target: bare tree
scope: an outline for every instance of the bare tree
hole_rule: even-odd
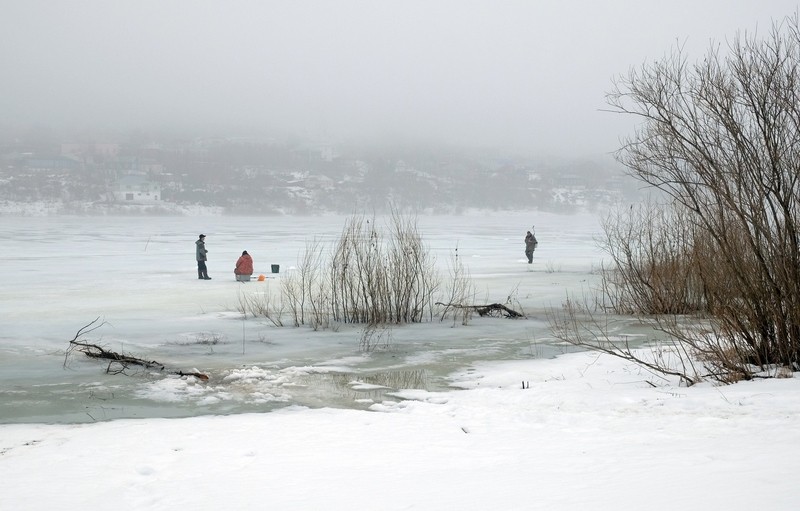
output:
[[[672,332],[687,341],[719,367],[712,374],[737,374],[744,379],[773,364],[800,370],[800,237],[798,232],[800,196],[800,28],[796,14],[774,25],[765,38],[743,32],[726,45],[711,47],[703,59],[691,65],[680,48],[662,60],[642,66],[616,82],[608,99],[613,111],[640,118],[640,126],[616,155],[633,176],[670,196],[671,218],[679,218],[681,238],[676,246],[665,251],[652,247],[641,256],[615,258],[614,265],[630,275],[651,263],[672,264],[657,258],[664,253],[674,256],[678,274],[694,280],[691,291],[702,293],[687,302],[694,307],[701,303],[712,319],[713,340],[689,336],[679,327]],[[645,274],[622,285],[655,285],[652,275]],[[662,222],[644,234],[670,234],[668,224]],[[618,248],[623,237],[612,231],[608,244]],[[631,246],[646,244],[646,236],[627,243]],[[661,312],[688,312],[661,306]],[[653,303],[641,302],[642,313]]]

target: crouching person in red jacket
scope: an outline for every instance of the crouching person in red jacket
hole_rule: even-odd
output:
[[[253,272],[253,260],[245,249],[237,261],[234,271],[237,281],[246,282],[250,281],[250,278]]]

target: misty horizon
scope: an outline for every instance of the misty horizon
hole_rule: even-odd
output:
[[[371,143],[397,141],[522,149],[552,156],[610,154],[635,125],[633,120],[602,111],[614,77],[667,54],[678,42],[694,60],[702,57],[712,42],[723,43],[740,31],[768,28],[772,22],[794,13],[797,2],[670,2],[619,0],[581,5],[521,2],[259,2],[243,0],[227,2],[150,1],[111,3],[97,0],[63,3],[12,0],[6,3],[0,27],[5,42],[0,48],[0,64],[6,73],[0,84],[0,105],[5,129],[36,125],[76,131],[131,130],[185,132],[219,136],[298,135],[344,142]]]

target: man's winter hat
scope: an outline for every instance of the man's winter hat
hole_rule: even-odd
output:
[[[207,237],[203,234],[200,234],[199,237],[200,238],[204,238]]]

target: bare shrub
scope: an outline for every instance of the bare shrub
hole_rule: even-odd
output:
[[[199,332],[195,334],[195,340],[189,343],[193,344],[210,346],[228,343],[225,340],[223,335],[218,333],[212,332],[208,333],[204,332]]]
[[[614,312],[622,314],[640,313],[645,314],[682,314],[703,311],[706,307],[704,282],[699,273],[697,258],[708,257],[694,250],[694,230],[684,209],[671,208],[667,205],[647,202],[608,215],[602,222],[604,237],[599,242],[600,247],[611,256],[610,265],[601,268],[604,303]]]
[[[546,313],[549,326],[555,337],[569,344],[612,355],[635,363],[650,370],[655,374],[676,376],[687,385],[695,384],[708,375],[702,366],[698,367],[687,346],[673,337],[656,342],[656,349],[640,354],[630,342],[630,337],[621,332],[621,327],[624,323],[617,324],[619,320],[618,316],[605,313],[595,314],[590,303],[578,301],[568,297],[560,309],[549,309]]]
[[[361,216],[353,216],[347,222],[333,251],[331,279],[332,299],[332,311],[335,319],[342,322],[371,324],[385,322],[387,317],[376,312],[382,309],[381,304],[387,294],[385,285],[386,279],[386,259],[382,251],[383,243],[379,233],[374,227],[374,223]]]
[[[409,219],[393,212],[389,229],[389,238],[385,239],[383,232],[375,226],[375,221],[366,219],[362,216],[353,216],[347,223],[333,251],[330,275],[331,309],[333,320],[345,323],[358,323],[373,324],[418,322],[433,315],[433,294],[438,289],[439,281],[434,262],[419,233],[415,219]]]
[[[239,289],[237,295],[238,301],[236,309],[246,318],[248,314],[254,317],[264,317],[270,321],[274,326],[283,326],[282,317],[284,312],[281,299],[275,300],[271,292],[270,284],[265,280],[262,286],[255,287],[255,292],[248,292],[250,289]]]
[[[797,15],[775,24],[766,38],[737,34],[724,56],[713,46],[703,60],[691,65],[679,49],[662,60],[642,66],[617,82],[607,101],[615,112],[635,116],[641,121],[640,127],[616,155],[634,177],[656,188],[671,198],[667,217],[649,216],[640,222],[618,223],[606,231],[614,262],[606,290],[621,309],[658,314],[701,312],[709,314],[710,335],[693,334],[671,319],[655,318],[659,327],[670,333],[711,368],[710,377],[725,382],[751,378],[774,365],[800,370],[800,179],[800,30]]]
[[[368,324],[363,327],[360,336],[359,347],[361,351],[367,352],[371,352],[377,349],[388,349],[391,342],[391,329],[388,325]]]
[[[362,336],[362,349],[369,351],[377,345],[376,336],[388,342],[388,336],[377,334],[384,325],[422,321],[433,316],[433,296],[440,286],[434,262],[418,231],[416,220],[393,212],[386,232],[364,216],[354,215],[347,221],[339,238],[335,241],[331,252],[327,253],[322,244],[316,240],[307,243],[305,250],[299,257],[297,269],[287,273],[281,282],[281,299],[295,326],[309,325],[313,328],[336,328],[339,323],[357,323],[367,325]]]
[[[306,243],[306,247],[300,257],[295,271],[287,273],[281,282],[282,286],[281,296],[287,305],[295,326],[309,324],[316,330],[320,328],[327,328],[330,324],[330,289],[329,280],[326,272],[329,271],[324,262],[323,245],[316,239]]]
[[[292,321],[293,326],[297,327],[304,323],[304,298],[303,294],[304,290],[300,280],[294,277],[292,273],[286,273],[281,281],[281,299],[282,303],[286,304],[286,308]]]
[[[546,273],[555,273],[560,271],[561,267],[560,265],[556,265],[555,261],[549,260],[548,260],[545,265],[545,269]]]
[[[441,284],[435,268],[435,261],[431,256],[420,235],[416,217],[404,216],[393,210],[389,227],[390,236],[388,242],[387,252],[389,266],[393,313],[394,323],[419,322],[426,318],[433,319],[433,296]]]
[[[463,307],[454,307],[453,304],[461,304],[473,302],[475,297],[476,292],[469,273],[458,253],[458,245],[451,255],[448,267],[449,278],[445,287],[444,303],[440,315],[440,321],[444,321],[448,314],[452,315],[454,323],[460,321],[462,325],[467,325],[472,317],[474,309]]]
[[[519,282],[508,294],[506,299],[505,304],[508,308],[512,308],[522,317],[526,316],[521,303],[519,300]]]
[[[323,258],[322,245],[315,239],[306,251],[301,272],[303,276],[303,283],[308,300],[310,311],[310,323],[315,330],[329,327],[331,322],[331,316],[330,312],[331,302],[330,280],[328,274],[330,267],[323,264]]]

